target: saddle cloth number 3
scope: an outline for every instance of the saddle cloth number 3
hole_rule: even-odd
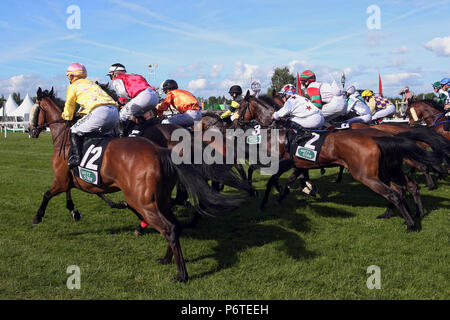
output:
[[[91,145],[86,152],[79,166],[96,171],[98,170],[98,166],[93,163],[100,157],[100,156],[102,152],[102,147],[96,147],[93,145]],[[87,162],[88,158],[92,155],[91,159]]]

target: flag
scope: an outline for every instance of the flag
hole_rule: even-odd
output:
[[[300,79],[299,73],[297,71],[297,94],[301,96],[302,96],[301,84]]]
[[[379,76],[379,93],[380,97],[383,97],[382,87],[382,83],[380,73]]]

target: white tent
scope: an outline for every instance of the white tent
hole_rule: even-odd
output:
[[[27,94],[21,105],[11,113],[7,113],[8,117],[22,117],[24,122],[25,121],[29,121],[29,116],[31,109],[32,108],[34,104],[28,94]]]
[[[18,108],[18,106],[14,99],[13,100],[12,95],[9,95],[9,96],[4,106],[6,113],[7,116],[9,117],[12,112],[16,109]],[[3,107],[0,114],[2,117],[3,115]]]

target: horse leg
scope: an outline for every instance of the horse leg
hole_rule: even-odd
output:
[[[410,232],[414,230],[415,223],[408,211],[406,203],[403,199],[402,194],[392,189],[385,184],[379,180],[377,176],[371,177],[367,176],[361,177],[356,176],[352,174],[354,178],[370,188],[371,189],[382,196],[390,202],[394,204],[397,209],[399,210],[406,222],[407,228],[406,232]]]
[[[235,166],[236,169],[240,175],[243,180],[247,180],[247,175],[244,168],[243,168],[242,164],[238,163],[236,163]]]
[[[69,186],[65,185],[61,185],[57,183],[57,180],[54,180],[52,184],[51,188],[44,193],[42,202],[34,218],[33,219],[33,225],[36,225],[42,222],[42,218],[44,217],[47,206],[49,202],[53,197],[58,195],[63,192],[66,192],[69,188]]]
[[[283,190],[278,197],[278,198],[277,202],[281,204],[281,203],[288,195],[291,191],[291,187],[300,174],[300,171],[296,168],[289,177],[288,180],[284,186]]]
[[[69,211],[74,220],[78,222],[79,221],[80,221],[82,217],[81,213],[77,210],[74,209],[75,207],[71,197],[71,195],[70,188],[67,192],[66,190],[66,207]]]
[[[261,202],[259,207],[259,211],[262,212],[263,211],[266,204],[272,188],[277,182],[280,176],[291,168],[292,168],[292,161],[288,160],[290,161],[281,161],[280,164],[278,171],[276,174],[271,176],[266,186],[266,188],[264,196]]]
[[[155,207],[155,212],[149,212],[147,209],[143,214],[148,223],[161,233],[165,237],[168,242],[168,246],[164,258],[157,260],[163,264],[167,264],[171,263],[173,257],[175,257],[175,261],[178,269],[178,273],[174,281],[185,282],[188,280],[188,276],[179,240],[180,235],[182,230],[180,224],[169,208],[165,214],[161,212]]]
[[[377,216],[377,219],[390,219],[394,214],[393,210],[395,207],[393,203],[389,202],[388,205],[388,206],[384,214]]]
[[[406,175],[405,174],[406,186],[407,190],[410,192],[413,197],[416,204],[416,217],[418,214],[420,218],[423,218],[425,215],[424,209],[421,197],[419,190],[420,189],[415,181],[411,178]]]
[[[428,168],[427,168],[424,173],[426,180],[426,185],[430,191],[433,190],[435,190],[437,188],[436,184],[433,179],[430,173]]]
[[[128,204],[126,202],[122,201],[120,201],[117,203],[114,202],[108,198],[102,193],[96,195],[101,198],[105,203],[107,203],[110,208],[116,209],[120,209],[120,210],[128,208]]]
[[[340,170],[339,171],[337,181],[336,179],[335,183],[341,183],[342,181],[344,169],[345,169],[344,166],[340,166]]]

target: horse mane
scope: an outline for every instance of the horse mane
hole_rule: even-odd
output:
[[[203,112],[202,113],[202,117],[208,116],[216,119],[220,120],[220,115],[217,113],[210,110],[207,111]]]
[[[53,88],[51,91],[47,90],[42,91],[41,93],[37,95],[37,99],[40,100],[44,98],[48,98],[52,100],[55,104],[61,111],[64,110],[65,104],[65,100],[60,99],[53,91]]]
[[[257,97],[261,100],[270,106],[272,106],[276,111],[280,109],[278,105],[273,98],[266,94],[264,94]]]
[[[109,82],[105,83],[101,83],[97,81],[95,83],[101,87],[101,89],[105,91],[113,100],[118,101],[119,99],[119,97],[114,89],[110,88],[110,84]]]
[[[416,100],[412,102],[415,103],[421,102],[425,103],[429,105],[438,111],[442,112],[445,111],[444,107],[443,105],[436,102],[435,100],[431,99],[425,99],[421,100]]]

